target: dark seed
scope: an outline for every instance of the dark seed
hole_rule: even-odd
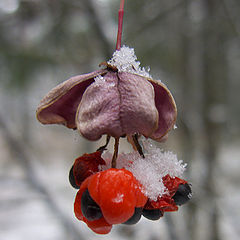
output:
[[[143,209],[142,213],[144,217],[145,217],[150,220],[156,220],[161,219],[159,218],[163,216],[163,212],[159,209]]]
[[[72,187],[78,189],[80,188],[76,183],[73,173],[73,166],[72,166],[69,173],[69,181]]]
[[[191,198],[192,193],[190,185],[186,183],[187,184],[180,184],[174,196],[172,197],[174,201],[177,204],[175,205],[180,205],[184,204],[190,200]]]
[[[132,225],[137,223],[141,218],[142,212],[142,208],[135,208],[135,211],[132,217],[130,218],[125,222],[122,224]]]
[[[97,204],[91,197],[88,190],[87,190],[82,194],[81,203],[81,209],[83,216],[89,220],[90,221],[97,220],[101,218],[103,216],[100,208]]]

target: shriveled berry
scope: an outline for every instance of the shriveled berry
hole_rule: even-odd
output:
[[[101,158],[102,151],[96,151],[96,152],[88,154],[85,154],[75,160],[73,165],[69,173],[69,180],[71,185],[75,188],[79,189],[82,183],[86,178],[95,173],[99,171],[99,166],[101,165],[105,165],[105,161]]]
[[[73,172],[73,167],[75,166],[72,166],[69,172],[69,181],[72,187],[78,189],[81,187],[77,185],[75,180]]]
[[[135,224],[141,219],[142,213],[142,208],[135,208],[135,211],[132,217],[130,218],[125,222],[122,224],[131,225]]]
[[[186,203],[187,202],[191,199],[191,195],[192,193],[191,188],[189,184],[185,183],[186,184],[180,184],[175,194],[172,198],[177,205],[181,205]]]
[[[150,220],[156,220],[161,219],[159,218],[163,216],[163,212],[159,209],[143,209],[142,214],[143,216]]]
[[[88,190],[84,190],[86,191],[82,194],[81,203],[81,210],[83,215],[87,220],[92,221],[100,219],[103,216],[100,208],[96,203],[91,197]]]

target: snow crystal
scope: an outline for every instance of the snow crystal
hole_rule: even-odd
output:
[[[92,83],[96,86],[102,86],[103,83],[106,83],[106,79],[102,76],[100,75],[96,76],[94,79],[94,83]],[[105,87],[109,88],[117,86],[115,85],[117,84],[113,81],[109,81],[107,82],[109,83],[105,84]]]
[[[95,84],[99,85],[98,84],[100,85],[105,82],[104,76],[103,78],[101,75],[99,75],[94,78]]]
[[[138,61],[134,51],[134,48],[130,48],[124,45],[124,46],[121,47],[120,50],[116,50],[113,54],[112,60],[111,58],[108,62],[109,66],[110,65],[117,67],[118,71],[121,72],[127,72],[140,75],[149,78],[151,78],[150,73],[149,75],[150,68],[146,69],[144,67],[140,67],[140,62]]]
[[[165,152],[158,148],[149,140],[143,140],[142,142],[145,152],[145,158],[141,157],[138,152],[128,153],[123,153],[119,154],[117,161],[117,168],[124,168],[132,172],[136,179],[142,184],[143,188],[143,193],[152,200],[157,200],[158,196],[162,196],[164,194],[168,192],[162,181],[162,177],[166,176],[168,174],[172,177],[181,177],[185,169],[186,165],[182,160],[178,160],[176,155],[169,151]],[[111,167],[111,157],[112,155],[108,152],[104,152],[102,156],[105,160],[107,164],[100,170],[105,170]]]
[[[117,193],[117,196],[113,199],[111,200],[115,203],[119,203],[123,202],[124,194]]]

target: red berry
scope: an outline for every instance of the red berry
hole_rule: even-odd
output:
[[[134,213],[136,207],[143,207],[147,201],[147,197],[141,192],[141,186],[135,178],[132,173],[127,170],[123,169],[110,169],[98,173],[91,177],[88,187],[90,194],[97,203],[101,208],[104,217],[108,223],[113,224],[117,224],[122,223],[128,220]]]
[[[112,225],[106,222],[106,221],[102,216],[101,218],[96,220],[90,221],[85,217],[83,215],[81,208],[81,202],[82,196],[85,190],[87,190],[88,185],[90,178],[90,177],[86,179],[85,180],[82,184],[76,196],[74,204],[74,209],[75,215],[80,221],[84,221],[93,232],[100,234],[106,234],[110,232],[112,227]]]
[[[96,152],[89,154],[85,154],[82,156],[76,159],[69,173],[69,180],[71,184],[74,188],[79,188],[83,181],[89,176],[99,171],[99,167],[100,165],[104,165],[106,164],[104,160],[101,157],[102,152],[100,151],[96,151]]]
[[[145,205],[147,198],[141,191],[141,186],[132,173],[124,169],[108,169],[108,170],[100,172],[90,176],[84,180],[77,194],[74,205],[74,210],[76,217],[80,220],[85,222],[93,231],[104,234],[110,232],[112,224],[117,224],[127,222],[130,218],[134,217],[136,207],[137,208],[141,208]],[[137,222],[140,218],[142,214],[138,214],[139,219],[133,219]],[[98,207],[100,207],[102,217],[100,216]],[[87,189],[88,192],[86,196],[83,196]]]
[[[188,182],[184,180],[177,177],[170,177],[170,175],[167,175],[162,178],[164,186],[167,188],[170,196],[173,196],[176,192],[180,184],[184,184]]]
[[[155,201],[153,201],[149,199],[147,203],[144,207],[145,210],[150,210],[157,209],[163,212],[177,211],[178,210],[178,206],[176,205],[180,205],[183,204],[189,200],[191,195],[191,189],[187,182],[187,181],[184,180],[177,177],[170,177],[170,175],[167,175],[162,178],[164,186],[168,189],[168,193],[167,193],[160,197]]]

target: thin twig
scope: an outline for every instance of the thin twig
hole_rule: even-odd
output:
[[[114,153],[112,159],[112,163],[111,167],[114,168],[116,168],[116,162],[118,154],[119,139],[118,137],[116,138],[115,138]]]

